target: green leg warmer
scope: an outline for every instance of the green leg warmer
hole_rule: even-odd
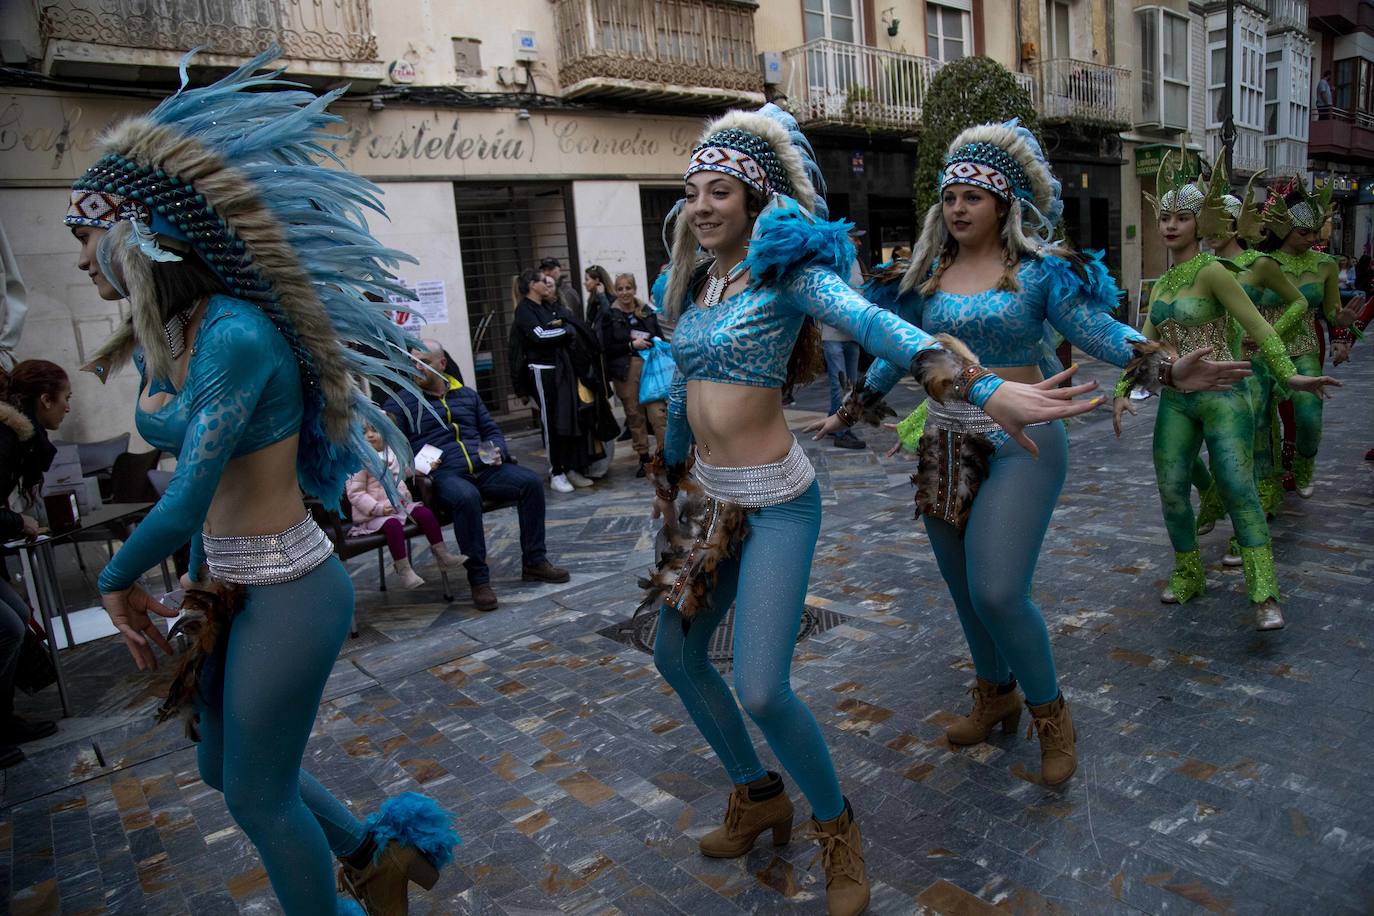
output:
[[[1175,553],[1175,566],[1170,576],[1170,587],[1178,601],[1183,603],[1205,592],[1205,580],[1200,551],[1196,550]]]
[[[1315,462],[1315,457],[1310,457],[1299,454],[1295,454],[1293,461],[1293,470],[1297,487],[1301,489],[1311,486],[1312,482]]]
[[[1251,602],[1258,603],[1271,599],[1280,599],[1271,545],[1267,543],[1261,546],[1241,548],[1241,552],[1248,596]]]
[[[1282,476],[1271,476],[1259,480],[1257,485],[1261,504],[1266,516],[1274,516],[1280,511],[1283,500]]]

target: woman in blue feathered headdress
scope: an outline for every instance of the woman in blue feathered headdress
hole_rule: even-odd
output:
[[[148,442],[179,457],[167,492],[98,577],[103,602],[140,669],[157,667],[154,647],[173,651],[150,615],[176,616],[137,584],[142,573],[191,540],[189,609],[196,648],[183,658],[163,712],[190,705],[203,782],[223,792],[228,809],[256,847],[286,914],[404,913],[408,881],[432,887],[456,840],[449,812],[413,792],[387,800],[365,825],[300,766],[326,680],[349,629],[354,603],[351,578],[301,500],[301,489],[336,507],[347,475],[367,462],[381,478],[378,452],[365,444],[360,420],[383,432],[396,453],[408,455],[404,440],[354,383],[360,373],[390,384],[410,384],[406,339],[370,299],[401,289],[387,269],[404,256],[381,247],[368,231],[363,210],[382,211],[377,188],[344,170],[320,167],[326,128],[339,120],[324,109],[339,93],[317,97],[260,70],[278,55],[274,48],[214,85],[195,90],[183,88],[148,115],[121,123],[106,136],[103,156],[73,187],[65,220],[82,246],[78,263],[105,300],[129,299],[132,315],[87,367],[102,379],[132,359],[141,373],[136,425]],[[341,860],[340,884],[351,898],[336,898],[331,852]],[[348,343],[364,343],[380,357],[367,357]]]
[[[732,693],[706,657],[713,632],[734,601],[734,677],[736,694],[812,807],[811,830],[822,846],[830,914],[858,914],[867,904],[869,893],[859,834],[816,720],[790,689],[789,673],[820,523],[820,497],[812,466],[784,420],[780,395],[783,385],[813,378],[820,369],[818,321],[837,326],[868,350],[912,370],[934,395],[984,407],[1010,430],[1092,408],[1070,400],[1078,389],[1042,390],[1000,379],[971,361],[952,338],[941,343],[856,294],[844,280],[854,257],[846,223],[825,221],[824,185],[809,145],[790,116],[771,104],[756,112],[732,111],[708,126],[685,171],[685,196],[673,213],[672,265],[662,305],[677,322],[673,351],[678,370],[670,397],[665,447],[650,469],[658,492],[654,512],[669,519],[668,540],[643,608],[659,613],[654,659],[735,783],[724,825],[701,839],[703,854],[720,857],[745,855],[759,835],[771,829],[776,844],[789,839],[794,814],[780,776],[762,768]],[[693,439],[696,456],[691,478],[684,477]],[[679,486],[688,498],[678,506]]]
[[[891,272],[884,275],[892,286],[868,290],[869,298],[893,300],[900,315],[930,331],[957,335],[1003,378],[1050,389],[1074,373],[1059,366],[1045,340],[1048,325],[1094,356],[1121,366],[1136,360],[1138,374],[1155,379],[1163,358],[1157,351],[1135,360],[1145,337],[1112,318],[1118,291],[1097,254],[1079,255],[1052,241],[1063,208],[1058,185],[1032,133],[1014,122],[971,126],[952,141],[940,181],[940,200],[929,209],[912,261],[897,283]],[[907,441],[919,452],[916,501],[968,642],[977,675],[972,712],[946,729],[951,744],[968,745],[984,741],[998,722],[1009,732],[1019,723],[1023,698],[1032,713],[1041,748],[1043,782],[1054,785],[1070,778],[1076,766],[1075,737],[1069,708],[1060,692],[1046,624],[1030,596],[1033,569],[1067,470],[1067,440],[1063,423],[1039,425],[1013,441],[977,404],[928,402],[928,417]],[[1227,387],[1245,372],[1245,364],[1206,363],[1192,357],[1172,366],[1173,384],[1190,388]],[[879,360],[851,396],[855,411],[884,397],[902,374],[902,365]],[[839,414],[817,427],[828,432],[843,426]]]

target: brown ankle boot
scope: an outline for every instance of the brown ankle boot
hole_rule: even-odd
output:
[[[1037,706],[1026,704],[1033,717],[1027,733],[1027,738],[1034,730],[1041,745],[1041,766],[1043,783],[1051,786],[1061,784],[1072,776],[1076,768],[1076,736],[1069,706],[1061,693],[1053,702]]]
[[[432,888],[438,879],[438,869],[414,846],[389,843],[371,863],[361,869],[342,861],[338,875],[338,889],[348,894],[360,903],[368,916],[408,916],[408,884],[413,881],[427,890]]]
[[[752,788],[747,785],[737,785],[731,795],[727,807],[724,824],[701,838],[698,844],[703,855],[715,858],[731,858],[744,855],[750,851],[759,836],[770,828],[773,832],[773,844],[779,847],[790,842],[793,823],[794,810],[779,774],[769,772],[770,782]]]
[[[1020,721],[1023,698],[1013,679],[1008,687],[978,677],[975,686],[968,689],[974,700],[973,711],[948,727],[945,732],[948,741],[955,745],[970,745],[986,741],[994,727],[999,721],[1005,734],[1014,734]]]
[[[827,916],[856,916],[865,910],[870,900],[870,889],[866,874],[861,835],[848,800],[840,817],[820,823],[813,817],[809,822],[810,836],[819,842],[821,859],[826,876]]]

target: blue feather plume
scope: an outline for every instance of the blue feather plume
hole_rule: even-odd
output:
[[[852,224],[844,220],[829,221],[810,213],[789,197],[776,195],[756,219],[746,262],[753,284],[773,283],[780,280],[793,270],[808,266],[821,266],[847,276],[854,259],[854,248],[848,237]]]
[[[408,350],[419,344],[388,317],[389,296],[415,297],[392,273],[403,263],[417,263],[411,255],[380,245],[367,226],[367,213],[385,216],[382,191],[373,183],[338,166],[342,163],[330,148],[330,129],[344,120],[326,109],[345,92],[339,89],[317,96],[302,85],[282,78],[283,69],[266,69],[282,52],[274,45],[212,85],[190,89],[188,68],[195,51],[181,59],[181,88],[149,113],[150,121],[168,126],[215,151],[226,165],[247,177],[259,199],[278,220],[329,319],[343,343],[364,345],[381,355],[370,355],[348,345],[338,354],[350,372],[369,377],[390,391],[400,387],[418,395]],[[307,377],[307,396],[297,471],[303,488],[329,506],[337,505],[347,476],[365,466],[384,484],[393,502],[401,502],[380,456],[363,438],[361,421],[374,426],[404,466],[411,462],[409,444],[382,412],[358,392],[353,395],[352,412],[355,420],[345,442],[330,439],[324,428],[322,396]],[[312,356],[299,340],[290,319],[269,291],[245,295],[271,318],[296,351],[306,375],[314,372]]]
[[[386,799],[379,810],[366,819],[365,826],[377,841],[377,855],[380,856],[388,842],[396,842],[416,848],[437,868],[442,868],[451,861],[453,847],[461,843],[461,839],[452,827],[453,815],[428,796],[413,792],[407,792]]]

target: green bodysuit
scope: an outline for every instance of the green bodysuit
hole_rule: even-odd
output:
[[[1243,560],[1248,595],[1253,603],[1278,598],[1269,534],[1255,484],[1253,452],[1255,381],[1253,376],[1225,392],[1182,392],[1169,388],[1162,390],[1153,439],[1153,456],[1165,523],[1175,552],[1175,567],[1169,581],[1174,594],[1181,603],[1203,592],[1204,580],[1190,495],[1194,463],[1202,443],[1206,441],[1221,498],[1235,526]],[[1201,254],[1171,269],[1154,285],[1145,335],[1170,345],[1180,356],[1209,345],[1218,359],[1240,359],[1239,329],[1258,342],[1262,358],[1275,378],[1286,382],[1296,371],[1273,327],[1267,323],[1230,272],[1236,268],[1210,254]]]

